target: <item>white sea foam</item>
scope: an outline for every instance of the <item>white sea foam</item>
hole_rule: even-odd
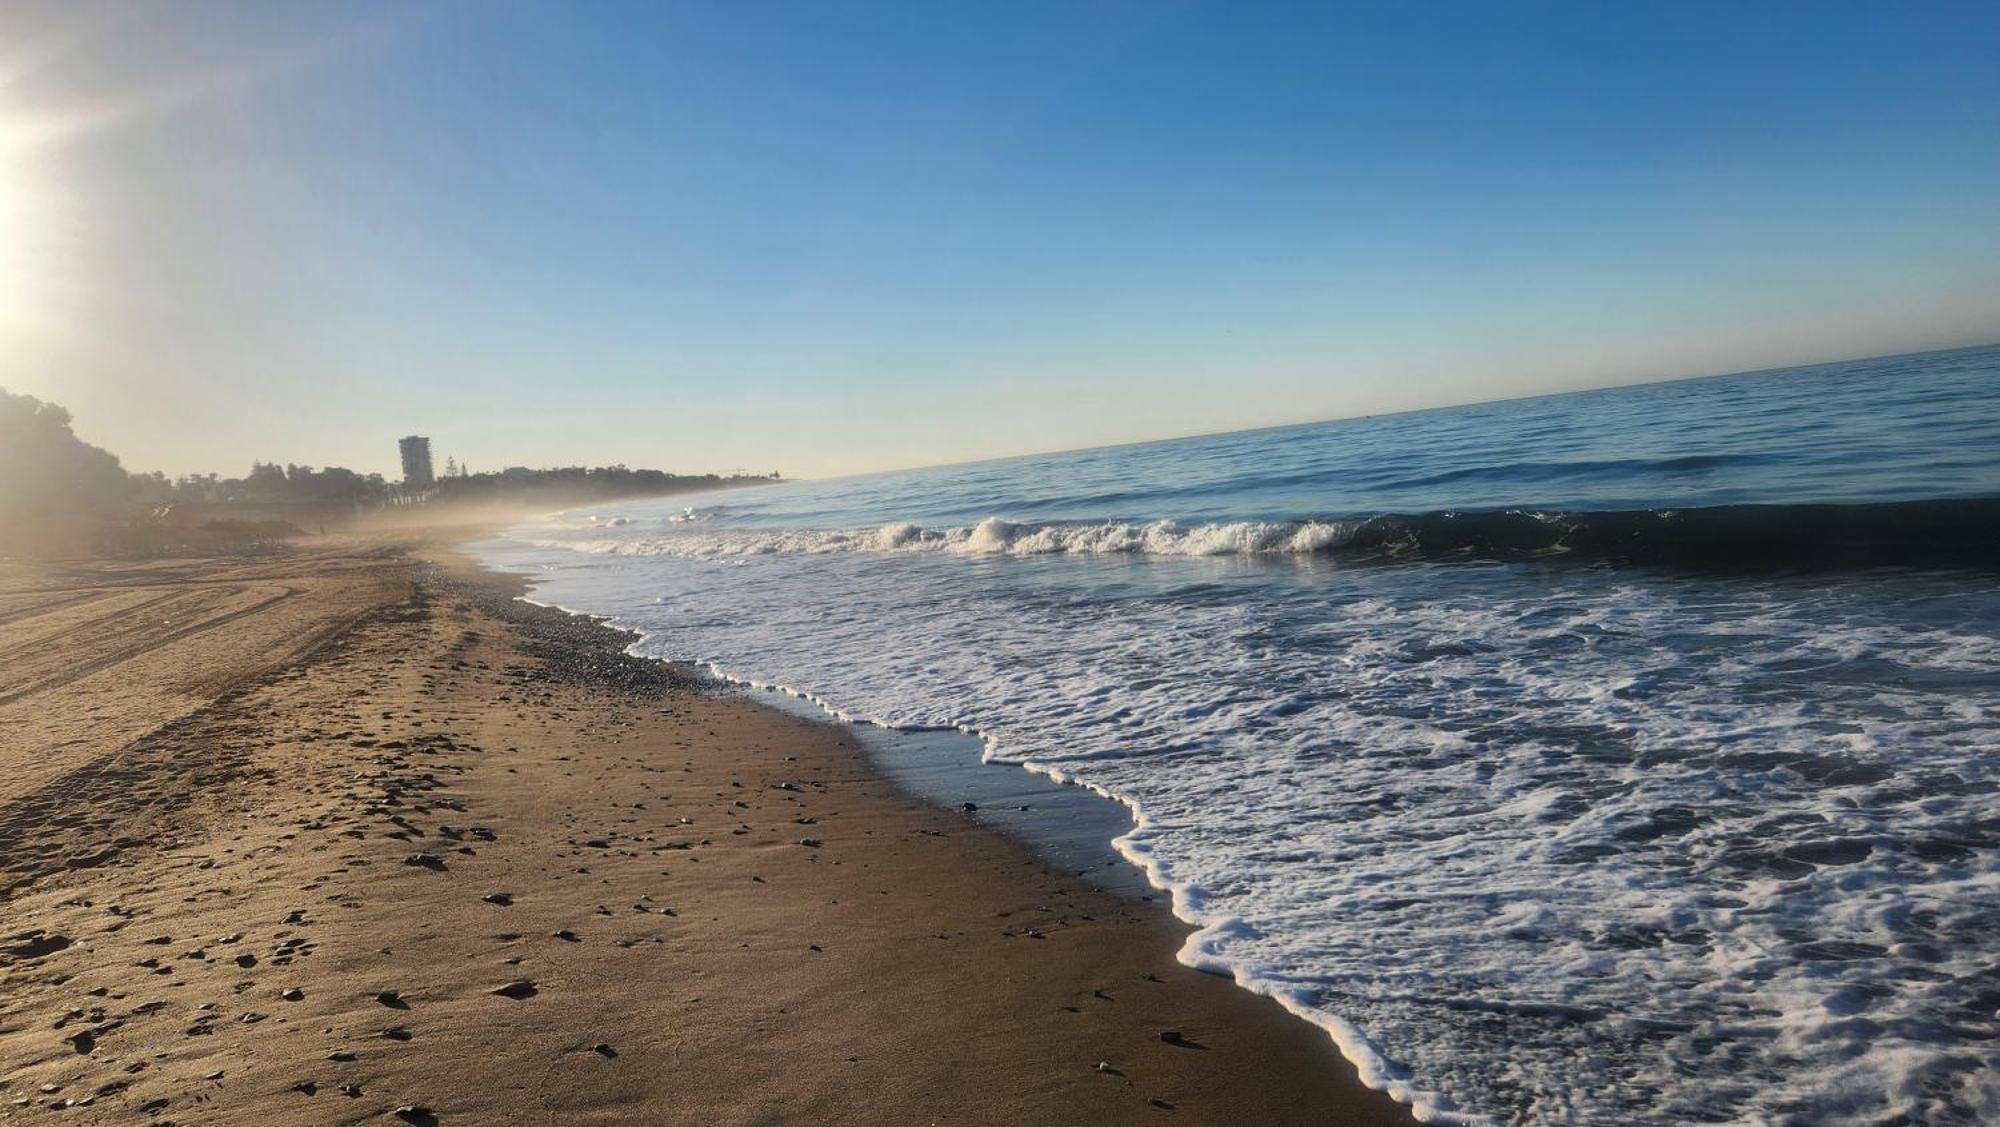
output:
[[[1199,556],[1313,554],[1343,545],[1353,525],[1337,521],[1199,523],[1185,526],[1174,522],[1032,523],[989,517],[972,525],[926,528],[909,522],[862,529],[782,529],[706,528],[694,532],[676,528],[645,536],[594,537],[578,535],[545,535],[535,538],[537,546],[598,554],[643,556],[652,555],[711,559],[772,554],[854,552],[930,552],[975,555],[1033,556],[1057,554]],[[593,519],[594,529],[609,527]]]
[[[1953,598],[1990,610],[2000,594],[1957,579],[1679,580],[1597,568],[1321,568],[1310,554],[1340,529],[1310,524],[890,525],[848,532],[723,530],[664,535],[643,520],[623,529],[544,527],[492,558],[542,575],[538,596],[644,630],[642,653],[710,662],[729,675],[806,690],[846,713],[897,726],[964,726],[986,737],[988,754],[1114,795],[1133,809],[1137,828],[1118,844],[1197,926],[1182,960],[1229,974],[1326,1028],[1366,1075],[1435,1121],[1837,1123],[1995,1121],[2000,1109],[1992,1057],[2000,871],[1992,845],[2000,780],[2000,631],[1991,615],[1952,613]],[[1162,556],[1128,568],[1046,557]]]

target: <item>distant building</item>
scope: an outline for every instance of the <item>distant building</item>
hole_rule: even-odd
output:
[[[401,439],[399,443],[405,489],[413,491],[429,490],[435,483],[429,437],[411,435]]]

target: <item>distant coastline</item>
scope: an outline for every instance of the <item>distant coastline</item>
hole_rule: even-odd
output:
[[[518,466],[476,474],[454,463],[441,477],[430,478],[427,461],[421,485],[337,467],[256,462],[243,478],[206,474],[129,473],[114,454],[78,439],[64,407],[0,389],[0,478],[16,486],[0,497],[0,559],[16,556],[103,556],[149,558],[170,554],[267,550],[293,536],[370,528],[462,524],[594,503],[679,494],[782,480],[779,474],[683,474],[626,466],[531,468]]]

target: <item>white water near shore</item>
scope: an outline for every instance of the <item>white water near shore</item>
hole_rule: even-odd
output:
[[[1974,1124],[2000,1115],[2000,491],[2000,346],[1939,352],[603,507],[517,528],[489,559],[536,575],[539,596],[644,631],[643,652],[806,693],[843,713],[891,726],[976,730],[991,757],[1086,785],[1130,805],[1139,826],[1119,844],[1200,928],[1184,957],[1272,995],[1334,1032],[1365,1073],[1436,1117],[1527,1123]]]
[[[1732,580],[1684,587],[1594,570],[1301,569],[1206,559],[1124,561],[773,553],[752,559],[572,552],[516,542],[488,558],[538,575],[538,596],[645,631],[649,655],[707,661],[729,676],[805,691],[846,714],[892,725],[968,727],[988,739],[988,755],[1086,785],[1132,805],[1139,828],[1120,844],[1199,930],[1185,960],[1230,974],[1328,1028],[1367,1075],[1436,1119],[1865,1122],[1896,1109],[1965,1123],[2000,1109],[1982,1054],[1952,1035],[1977,1012],[2000,884],[1990,853],[1958,845],[2000,778],[1987,760],[2000,720],[1989,686],[2000,673],[2000,640],[1941,622],[1913,630],[1906,611],[1953,593],[1912,579],[1898,604],[1881,585]],[[1834,688],[1810,701],[1782,698],[1800,676]]]

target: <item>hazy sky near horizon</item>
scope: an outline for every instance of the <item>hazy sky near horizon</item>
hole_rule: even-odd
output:
[[[139,470],[244,472],[253,458],[395,471],[395,437],[415,431],[477,469],[586,462],[818,476],[2000,340],[2000,5],[1960,4],[524,3],[13,3],[0,10],[0,386],[64,403],[82,433]]]

